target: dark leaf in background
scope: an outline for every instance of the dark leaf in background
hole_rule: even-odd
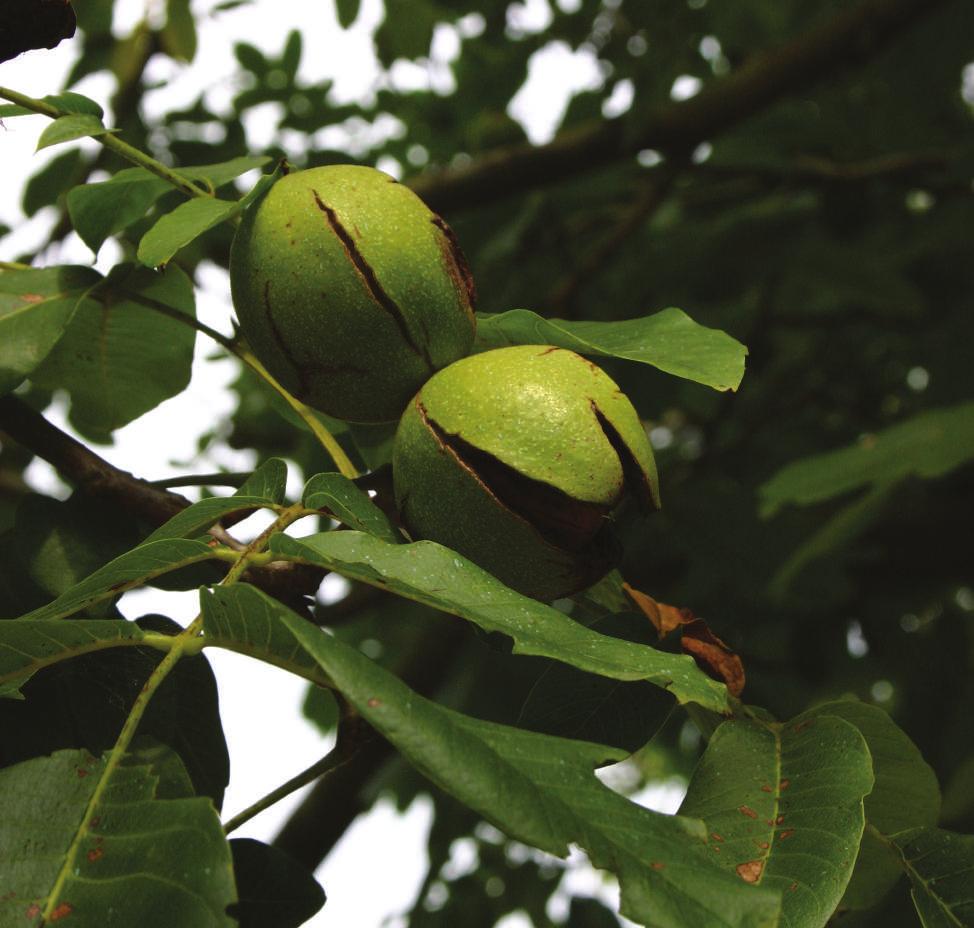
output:
[[[228,908],[228,914],[236,918],[241,928],[299,928],[325,904],[325,893],[312,874],[281,850],[253,839],[237,838],[230,841],[235,880],[238,890],[238,901]]]
[[[132,647],[109,650],[77,657],[38,672],[23,688],[24,701],[0,700],[0,767],[6,767],[65,748],[83,748],[98,756],[113,745],[133,703],[150,673],[163,657],[162,651]],[[170,747],[181,757],[198,795],[208,795],[219,809],[229,776],[229,760],[219,715],[216,683],[206,658],[201,655],[182,659],[156,693],[140,725],[138,732]],[[144,629],[172,634],[180,631],[175,622],[160,616],[146,616],[138,621]]]
[[[552,661],[539,677],[523,706],[518,722],[520,726],[548,734],[605,744],[635,752],[650,740],[675,706],[673,698],[658,688],[641,681],[627,683],[584,672],[568,665]],[[634,614],[618,614],[594,623],[591,628],[598,633],[651,645],[654,638],[642,616]]]
[[[14,0],[0,7],[0,61],[5,61],[29,50],[56,47],[61,41],[74,35],[77,23],[74,11],[69,0]]]

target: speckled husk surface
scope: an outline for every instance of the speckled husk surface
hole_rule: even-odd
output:
[[[451,229],[412,192],[381,171],[362,166],[337,165],[302,170],[284,176],[246,212],[234,240],[230,259],[231,293],[243,334],[258,358],[290,392],[312,406],[338,418],[366,422],[395,421],[413,394],[432,374],[470,352],[475,330],[473,282]]]
[[[413,537],[437,541],[463,554],[513,588],[545,601],[574,593],[599,579],[616,561],[618,552],[610,527],[611,515],[628,496],[646,509],[659,506],[657,475],[652,450],[634,407],[603,370],[573,352],[546,346],[515,346],[464,358],[430,378],[406,409],[397,431],[393,459],[396,500],[404,522]]]

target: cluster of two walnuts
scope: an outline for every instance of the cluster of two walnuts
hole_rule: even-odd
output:
[[[646,510],[658,504],[656,469],[646,434],[631,403],[602,370],[573,352],[542,345],[521,345],[472,355],[475,329],[473,280],[450,228],[411,191],[379,171],[364,167],[332,166],[289,173],[248,210],[234,240],[230,263],[232,296],[244,336],[261,362],[296,397],[329,415],[356,422],[398,421],[393,457],[395,497],[403,524],[413,538],[434,540],[458,551],[521,593],[547,600],[571,594],[598,580],[618,560],[610,518],[629,497]]]

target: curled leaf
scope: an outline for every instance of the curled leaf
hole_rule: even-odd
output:
[[[740,697],[745,684],[745,674],[742,660],[723,640],[716,636],[703,619],[695,617],[691,610],[659,602],[649,595],[634,588],[627,583],[623,583],[623,588],[628,597],[650,621],[656,629],[661,639],[679,628],[682,632],[681,645],[683,652],[692,656],[700,668],[710,676],[724,683],[733,696]]]

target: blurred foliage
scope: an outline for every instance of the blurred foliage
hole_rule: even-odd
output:
[[[664,509],[629,531],[623,575],[636,587],[702,616],[742,657],[749,677],[745,698],[783,718],[847,693],[884,707],[916,743],[945,788],[944,826],[974,830],[974,602],[971,531],[974,520],[974,468],[960,441],[970,441],[972,406],[974,167],[974,4],[955,2],[917,24],[863,66],[839,67],[709,141],[685,163],[652,154],[613,161],[511,197],[499,184],[485,205],[446,213],[474,269],[483,312],[525,308],[564,319],[624,320],[675,305],[703,325],[723,329],[748,346],[747,372],[738,393],[720,393],[637,365],[605,364],[643,415],[657,450]],[[330,52],[297,21],[282,47],[269,51],[242,39],[233,46],[239,68],[227,106],[207,87],[189,104],[150,121],[141,101],[157,88],[146,65],[166,55],[183,68],[198,52],[198,28],[210,16],[232,27],[233,4],[188,4],[169,0],[162,23],[149,18],[124,36],[111,31],[112,0],[78,3],[79,39],[69,85],[92,73],[115,79],[111,124],[163,162],[191,166],[264,155],[301,167],[348,160],[397,167],[406,179],[476,162],[487,151],[526,140],[509,109],[536,53],[557,43],[595,58],[603,83],[571,99],[561,128],[567,132],[599,119],[619,86],[632,90],[632,105],[619,118],[631,138],[679,88],[705,87],[846,8],[836,0],[810,5],[796,0],[547,2],[540,27],[524,27],[522,4],[386,0],[387,14],[373,35],[377,71],[371,94],[361,102],[339,101],[331,81],[309,82],[301,64]],[[484,831],[473,813],[436,791],[430,875],[408,924],[490,926],[510,911],[525,910],[538,928],[551,924],[545,905],[559,883],[560,866]],[[544,661],[513,657],[490,636],[465,629],[452,662],[431,687],[441,702],[481,718],[515,724],[547,671]],[[407,672],[444,620],[428,610],[354,584],[339,603],[318,606],[318,619],[396,672]],[[245,371],[234,384],[238,412],[204,439],[289,457],[309,475],[329,466],[322,453],[275,397]],[[26,181],[22,201],[28,215],[55,204],[63,211],[51,240],[68,234],[63,193],[94,174],[127,166],[114,155],[70,149]],[[702,744],[683,716],[665,721],[653,706],[655,738],[629,762],[629,790],[691,768]],[[881,435],[911,437],[889,451],[895,487],[867,504],[848,458]],[[29,457],[6,445],[0,455],[0,528],[42,506],[20,481]],[[401,807],[431,786],[400,762],[392,761],[360,786],[360,802],[391,792]],[[175,262],[194,278],[205,261],[226,267],[232,228],[215,226],[179,253]],[[880,907],[841,920],[848,927],[915,925],[902,882]],[[831,467],[842,494],[779,492],[773,516],[761,498],[806,467],[827,478]],[[172,191],[117,237],[127,260],[154,219],[181,201]],[[594,901],[574,900],[570,925],[614,925],[616,918]],[[258,149],[245,130],[257,109],[274,113],[270,145]],[[672,167],[674,175],[661,200],[634,217],[633,206]],[[357,29],[366,5],[338,0],[341,27]],[[448,867],[457,840],[475,849],[477,868]],[[455,58],[431,57],[440,32],[453,38]],[[333,725],[335,706],[309,703],[308,714]],[[406,58],[426,77],[419,89],[401,77]],[[934,417],[947,428],[929,445],[921,428]],[[51,566],[81,556],[47,545]],[[48,563],[38,559],[31,582],[47,588]],[[898,457],[924,453],[924,467]],[[353,451],[354,430],[339,437]]]

